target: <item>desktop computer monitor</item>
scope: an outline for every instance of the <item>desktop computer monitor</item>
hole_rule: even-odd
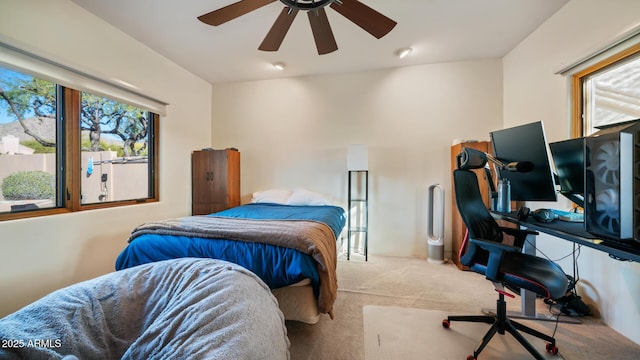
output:
[[[511,201],[557,201],[554,177],[550,167],[547,149],[547,144],[542,122],[532,123],[490,132],[491,143],[494,157],[504,163],[526,163],[534,166],[525,166],[532,171],[524,172],[518,172],[496,166],[499,178],[509,180],[511,184]]]
[[[585,138],[576,138],[567,140],[550,143],[549,146],[555,166],[560,193],[580,206],[584,207],[584,189],[585,179],[584,175],[585,167]]]
[[[554,163],[560,187],[560,193],[573,194],[584,194],[584,138],[578,138],[550,143],[549,145]]]

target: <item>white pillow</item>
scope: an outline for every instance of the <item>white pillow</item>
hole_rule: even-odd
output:
[[[331,197],[327,195],[309,190],[301,188],[296,188],[288,199],[286,205],[332,205],[333,202]]]
[[[288,200],[292,193],[293,192],[289,190],[277,189],[271,189],[269,190],[254,192],[252,198],[252,203],[268,203],[283,204],[287,204]]]

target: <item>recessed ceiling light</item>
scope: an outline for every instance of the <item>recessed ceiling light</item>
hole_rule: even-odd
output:
[[[286,68],[286,64],[285,64],[282,62],[277,62],[272,64],[272,66],[276,69],[282,71]]]
[[[413,49],[409,47],[405,47],[407,48],[402,48],[395,51],[394,54],[400,58],[401,59],[405,58],[407,56],[411,53]]]

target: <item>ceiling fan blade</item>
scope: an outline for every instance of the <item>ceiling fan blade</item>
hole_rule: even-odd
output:
[[[330,6],[336,11],[350,20],[375,37],[379,39],[391,31],[397,23],[393,20],[371,8],[357,0],[341,0],[342,4],[340,5],[334,2]]]
[[[198,17],[198,20],[209,25],[217,26],[264,6],[275,1],[276,0],[242,0],[235,3],[231,4]]]
[[[315,40],[319,56],[320,55],[326,54],[337,50],[338,48],[324,8],[320,8],[315,10],[307,12],[313,35]]]
[[[267,34],[263,41],[258,48],[259,50],[266,51],[277,51],[281,45],[290,27],[298,12],[298,10],[292,8],[284,7],[280,14]]]

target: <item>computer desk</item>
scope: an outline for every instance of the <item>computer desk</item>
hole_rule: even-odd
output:
[[[492,212],[492,215],[499,220],[504,220],[526,229],[548,234],[555,237],[601,251],[608,253],[611,258],[623,261],[631,261],[640,262],[640,244],[627,244],[601,238],[591,234],[584,230],[584,222],[567,222],[559,220],[547,223],[538,221],[531,216],[523,221],[518,219],[517,212],[505,213]],[[520,314],[509,314],[513,317],[530,318],[555,321],[555,317],[553,318],[537,315],[535,306],[536,294],[525,290],[521,290],[521,302],[522,308]],[[536,235],[528,235],[523,248],[523,252],[532,255],[536,255]]]

